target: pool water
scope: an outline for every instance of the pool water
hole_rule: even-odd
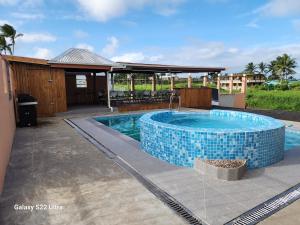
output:
[[[300,133],[299,131],[295,131],[290,129],[286,129],[285,142],[285,150],[294,149],[292,148],[300,147]]]
[[[106,117],[100,117],[96,118],[97,121],[134,139],[140,142],[140,129],[139,118],[144,114],[133,114],[131,115],[112,116]],[[202,121],[201,126],[207,128],[212,128],[211,122],[209,123],[205,122],[207,115],[195,116],[187,118],[183,118],[188,115],[180,115],[174,119],[167,122],[173,124],[181,124],[182,126],[195,127],[199,127],[199,121]],[[300,146],[300,132],[289,129],[286,129],[285,140],[285,150],[289,150]],[[242,128],[247,126],[246,121],[243,121],[243,123],[231,125],[228,124],[229,122],[232,123],[229,118],[228,121],[224,121],[223,123],[218,123],[216,126],[219,128],[227,128],[230,126],[236,128]],[[194,121],[197,120],[197,122]]]
[[[175,114],[171,116],[173,117],[167,117],[160,119],[156,120],[159,122],[175,125],[180,126],[195,128],[203,128],[230,129],[239,129],[253,127],[258,128],[262,127],[266,125],[267,124],[261,121],[251,121],[246,119],[240,118],[238,121],[236,118],[230,117],[223,117],[220,120],[220,116],[211,115],[207,113],[189,113],[187,114],[183,113],[181,114]]]
[[[140,125],[138,119],[144,114],[133,114],[131,115],[103,117],[96,118],[97,121],[101,123],[130,137],[138,141],[140,141]]]

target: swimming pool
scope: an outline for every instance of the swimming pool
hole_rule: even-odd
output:
[[[101,123],[130,137],[140,142],[140,117],[145,114],[129,114],[127,115],[120,115],[116,116],[100,117],[96,118],[97,121]],[[286,151],[300,146],[300,131],[295,131],[291,129],[286,129],[285,136],[285,147],[284,147]],[[186,115],[181,115],[172,120],[168,122],[172,123],[185,123],[186,127],[191,127],[195,126],[195,120],[202,118],[197,117],[195,118],[191,117],[185,119]],[[229,117],[228,120],[221,124],[218,124],[219,127],[226,127],[230,121]],[[246,126],[246,124],[236,124],[235,126],[239,129],[243,129],[243,126]],[[203,115],[202,119],[205,119],[207,116]],[[209,123],[203,126],[209,127]]]

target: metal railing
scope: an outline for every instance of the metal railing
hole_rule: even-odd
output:
[[[169,110],[172,110],[173,109],[172,105],[173,107],[173,101],[176,96],[172,94],[170,97],[169,106]],[[177,96],[178,98],[178,102],[177,111],[180,111],[181,107],[181,96]]]

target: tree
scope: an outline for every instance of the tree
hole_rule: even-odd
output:
[[[259,63],[257,66],[258,68],[258,72],[263,75],[266,75],[267,71],[267,64],[266,64],[263,62]]]
[[[12,54],[12,52],[11,45],[13,44],[7,44],[7,42],[5,38],[5,37],[0,35],[0,53],[4,52],[6,55],[7,51],[11,54]]]
[[[297,72],[294,69],[296,68],[297,64],[295,59],[290,57],[289,55],[285,54],[281,55],[283,56],[278,56],[276,60],[276,69],[282,81],[283,80],[288,80],[288,77],[291,76]]]
[[[208,78],[213,81],[214,80],[216,80],[218,76],[218,73],[216,72],[209,72],[208,74]]]
[[[257,67],[256,66],[253,62],[251,62],[247,64],[244,71],[247,75],[254,75],[256,72]]]
[[[270,77],[269,75],[268,79],[273,80],[279,79],[279,77],[277,69],[277,62],[276,60],[272,60],[267,66],[268,70],[268,73],[270,73]]]
[[[11,41],[12,50],[12,54],[14,54],[15,44],[15,40],[19,37],[23,36],[23,34],[19,33],[18,35],[14,27],[8,24],[4,24],[3,26],[0,26],[0,29],[1,35],[5,37],[10,39]]]

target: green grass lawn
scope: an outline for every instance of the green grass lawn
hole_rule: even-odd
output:
[[[300,111],[300,90],[288,90],[284,91],[280,90],[276,90],[268,91],[266,90],[248,89],[247,94],[247,107],[253,108],[266,109],[274,109],[294,111]]]

